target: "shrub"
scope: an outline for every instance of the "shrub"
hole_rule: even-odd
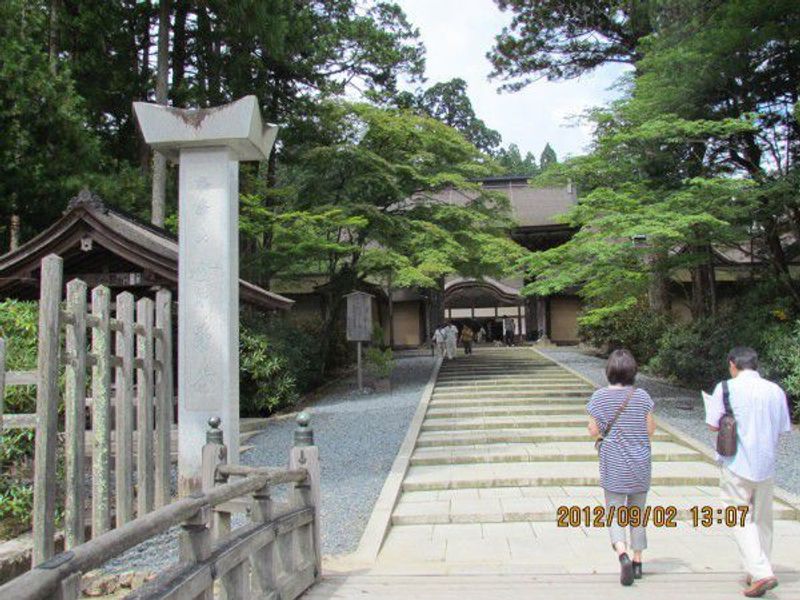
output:
[[[392,350],[390,348],[382,349],[377,346],[370,346],[365,353],[365,364],[368,374],[377,379],[386,379],[390,377],[395,367]]]
[[[630,310],[612,315],[599,322],[594,322],[590,324],[582,323],[579,328],[579,335],[583,340],[605,352],[624,347],[631,351],[641,365],[645,364],[658,352],[658,341],[666,331],[668,326],[668,318],[652,313],[644,303],[640,303]]]
[[[316,330],[313,323],[292,323],[279,316],[265,318],[248,317],[242,324],[240,335],[240,408],[242,416],[265,416],[281,409],[289,407],[298,402],[301,394],[315,388],[321,381],[320,350]]]
[[[800,319],[790,323],[770,326],[764,333],[761,342],[761,357],[762,371],[764,375],[780,383],[793,403],[793,411],[795,418],[800,418]]]
[[[6,370],[31,370],[36,369],[38,345],[38,306],[36,302],[23,302],[15,300],[0,301],[0,337],[4,338],[6,347]],[[5,399],[5,413],[35,413],[36,386],[14,386],[6,388]]]

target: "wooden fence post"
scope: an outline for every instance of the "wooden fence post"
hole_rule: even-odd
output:
[[[110,305],[110,293],[108,287],[100,285],[92,289],[92,352],[94,364],[92,370],[92,430],[93,434],[92,463],[92,536],[97,537],[111,528],[110,512],[111,484],[111,462],[110,447],[111,435],[110,418],[111,356]]]
[[[295,486],[296,495],[296,501],[306,506],[314,506],[314,520],[309,532],[310,543],[313,547],[315,570],[315,578],[320,579],[322,572],[320,519],[320,512],[321,504],[319,450],[314,444],[313,431],[310,426],[310,414],[303,410],[296,418],[298,426],[294,433],[294,444],[291,450],[289,464],[290,469],[305,468],[308,472],[308,479],[304,482]]]
[[[157,507],[164,506],[170,502],[171,436],[173,409],[172,321],[171,317],[172,297],[170,290],[162,289],[156,293],[156,326],[158,333],[155,346],[156,358],[158,365],[156,387],[156,452],[155,475],[155,502]]]
[[[153,369],[154,352],[153,335],[153,301],[148,298],[143,298],[136,302],[136,318],[138,334],[137,341],[138,354],[137,363],[138,371],[137,388],[137,472],[138,492],[137,496],[138,518],[152,511],[154,506],[154,463],[153,456],[154,400]]]
[[[58,397],[60,307],[63,279],[63,260],[55,255],[50,255],[42,260],[40,290],[37,371],[37,402],[35,444],[34,504],[33,511],[33,543],[32,565],[36,566],[52,557],[54,553],[54,534]]]
[[[68,358],[65,375],[65,473],[66,483],[65,506],[65,548],[69,549],[84,542],[85,533],[84,500],[86,412],[87,341],[86,330],[87,300],[87,286],[82,280],[72,280],[67,285],[67,312],[71,322],[66,323],[66,351]]]
[[[116,318],[118,325],[116,336],[116,355],[120,359],[116,370],[115,432],[116,454],[115,474],[116,478],[116,526],[120,527],[133,519],[133,430],[134,408],[135,346],[134,297],[129,291],[116,295]]]
[[[251,575],[254,590],[260,593],[259,597],[269,598],[278,596],[278,587],[275,570],[275,552],[277,540],[263,547],[263,549],[250,557]],[[253,493],[253,502],[251,514],[251,520],[256,523],[269,523],[273,518],[273,503],[271,497],[269,484]]]
[[[181,527],[180,540],[180,562],[188,564],[194,564],[205,560],[210,556],[212,546],[211,533],[209,526],[212,508],[208,505],[204,505],[195,516],[184,522]],[[210,587],[194,597],[194,600],[213,600],[213,581]]]

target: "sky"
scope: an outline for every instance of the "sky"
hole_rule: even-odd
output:
[[[618,65],[605,66],[580,79],[562,82],[538,81],[517,92],[496,93],[501,80],[487,80],[492,67],[485,55],[494,45],[494,38],[511,19],[511,14],[502,12],[492,0],[395,0],[405,12],[411,23],[419,29],[426,51],[426,88],[435,83],[461,77],[467,82],[469,95],[476,113],[489,127],[501,132],[504,147],[516,142],[523,154],[531,150],[538,160],[545,143],[549,142],[561,160],[568,155],[584,154],[591,139],[591,130],[586,124],[575,126],[570,117],[581,113],[587,108],[604,104],[617,96],[618,92],[609,89],[625,69]]]

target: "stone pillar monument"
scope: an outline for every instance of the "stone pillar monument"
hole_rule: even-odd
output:
[[[195,110],[178,109],[155,104],[135,102],[134,110],[146,142],[179,165],[178,395],[179,465],[179,494],[184,495],[201,486],[201,450],[205,440],[206,424],[211,417],[221,417],[230,463],[238,463],[239,431],[239,345],[238,174],[240,161],[258,161],[268,159],[278,127],[263,123],[256,97],[248,96],[225,106]]]

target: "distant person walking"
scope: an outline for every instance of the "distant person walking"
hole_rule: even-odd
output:
[[[758,355],[751,347],[737,347],[730,351],[727,358],[731,379],[717,384],[707,409],[706,422],[712,431],[718,431],[721,417],[726,413],[725,398],[727,388],[728,403],[736,423],[736,453],[728,458],[717,455],[721,468],[721,499],[725,506],[748,506],[744,527],[735,527],[734,535],[747,576],[747,587],[743,592],[746,597],[759,597],[779,585],[770,564],[773,530],[773,485],[776,452],[780,434],[790,432],[791,425],[785,392],[776,384],[762,378],[758,372]]]
[[[626,528],[619,525],[618,514],[622,511],[630,515],[632,507],[638,507],[641,516],[644,512],[651,479],[651,438],[655,430],[653,414],[654,402],[646,391],[633,387],[637,371],[637,363],[629,350],[622,349],[612,352],[607,362],[606,375],[609,385],[594,392],[587,405],[589,416],[588,431],[599,447],[600,482],[604,491],[606,508],[605,517],[609,525],[611,544],[619,559],[621,585],[630,586],[634,580],[642,577],[642,552],[648,547],[645,526],[629,527],[630,547],[626,539]],[[633,553],[633,561],[628,554],[629,546]]]
[[[446,324],[441,324],[435,331],[433,337],[438,355],[444,358],[446,355]]]
[[[471,327],[466,323],[462,328],[460,337],[466,355],[472,355],[472,345],[473,341],[474,333]]]
[[[448,359],[451,359],[455,358],[458,338],[458,329],[452,322],[448,321],[445,327],[445,339],[446,351]]]
[[[511,317],[507,317],[503,320],[504,332],[504,340],[506,346],[511,346],[514,344],[514,340],[516,331],[515,320]]]

